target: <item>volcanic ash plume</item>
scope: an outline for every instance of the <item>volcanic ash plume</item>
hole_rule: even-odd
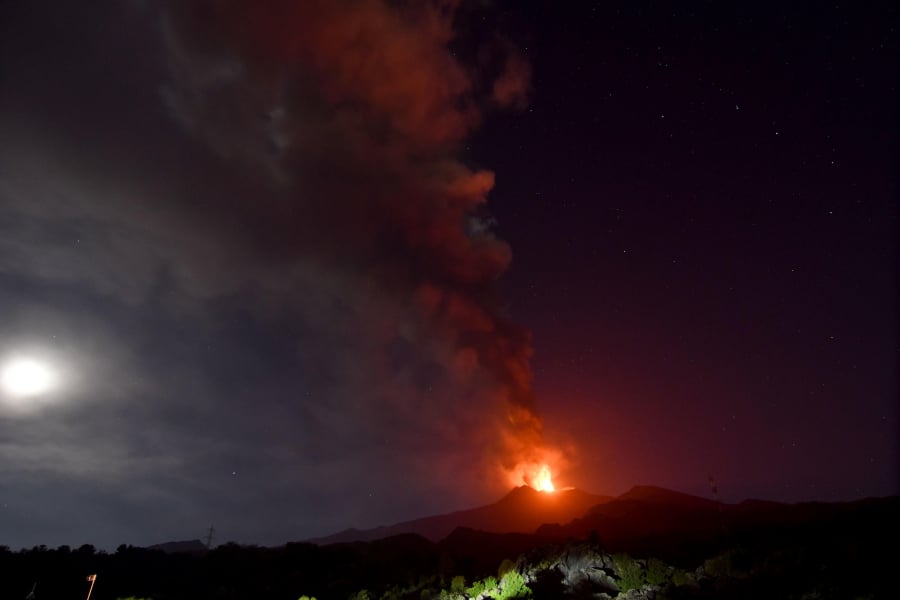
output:
[[[269,236],[259,247],[281,261],[302,260],[328,272],[358,330],[356,371],[362,371],[359,393],[370,398],[354,407],[382,423],[387,420],[413,453],[437,439],[444,447],[465,448],[480,464],[482,479],[520,484],[546,478],[546,463],[562,457],[545,447],[532,391],[530,334],[499,315],[493,285],[510,263],[510,247],[492,233],[482,205],[494,184],[493,172],[470,169],[457,158],[460,144],[490,109],[525,106],[529,65],[507,43],[497,42],[478,54],[495,56],[486,73],[461,63],[449,49],[458,12],[457,2],[396,3],[377,0],[341,1],[211,1],[173,2],[164,22],[171,81],[163,93],[172,115],[195,137],[228,161],[237,161],[277,192],[263,199],[242,199],[267,215]],[[460,474],[467,469],[447,458],[446,469]],[[423,475],[435,473],[434,463],[422,467]]]

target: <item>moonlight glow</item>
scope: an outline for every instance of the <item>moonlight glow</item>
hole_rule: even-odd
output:
[[[56,380],[55,374],[49,366],[36,360],[28,358],[15,359],[4,365],[0,374],[0,385],[5,392],[13,396],[22,397],[36,396],[48,392],[54,387]]]

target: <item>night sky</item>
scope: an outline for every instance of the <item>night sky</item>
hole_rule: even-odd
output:
[[[214,524],[217,540],[274,545],[354,527],[370,527],[492,502],[548,465],[557,484],[612,495],[648,483],[709,497],[712,475],[724,500],[839,501],[899,493],[895,168],[898,47],[892,3],[768,6],[764,3],[267,1],[143,0],[73,3],[30,0],[3,3],[0,20],[0,546],[147,544],[200,537]]]

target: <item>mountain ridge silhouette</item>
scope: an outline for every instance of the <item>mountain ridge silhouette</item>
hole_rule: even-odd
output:
[[[438,541],[448,536],[458,528],[470,529],[492,533],[533,533],[541,526],[547,523],[566,523],[585,514],[592,506],[613,500],[611,496],[593,494],[574,488],[561,490],[551,493],[538,491],[524,484],[512,490],[496,502],[483,506],[367,529],[349,528],[330,535],[304,540],[318,545],[374,540],[406,533],[414,533],[433,541]]]

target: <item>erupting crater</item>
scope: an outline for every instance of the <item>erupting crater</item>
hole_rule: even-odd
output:
[[[555,485],[553,484],[551,472],[547,465],[542,465],[536,476],[534,478],[532,482],[532,487],[539,491],[547,493],[552,493],[556,491]]]

